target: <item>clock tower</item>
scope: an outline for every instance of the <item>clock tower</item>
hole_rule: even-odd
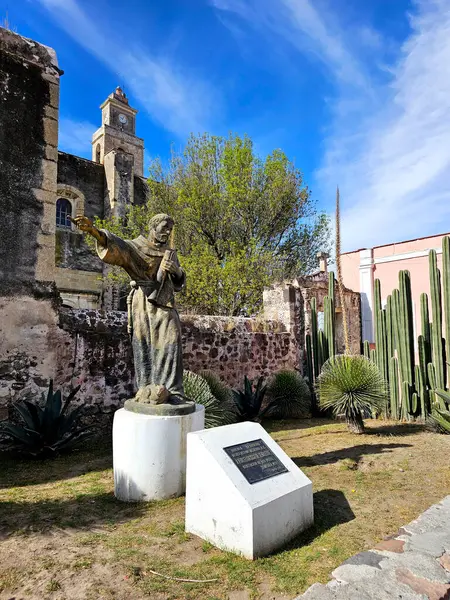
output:
[[[105,156],[112,151],[121,152],[133,156],[134,160],[134,174],[143,177],[144,143],[143,139],[136,136],[135,131],[136,118],[137,110],[129,106],[128,98],[119,86],[115,91],[109,95],[105,102],[101,105],[102,115],[102,125],[94,134],[92,140],[92,160],[101,164],[105,164]]]

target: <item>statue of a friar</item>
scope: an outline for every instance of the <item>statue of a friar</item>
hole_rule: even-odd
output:
[[[128,330],[131,334],[137,387],[136,401],[153,404],[184,402],[181,329],[180,320],[174,304],[174,292],[180,291],[185,283],[185,274],[179,263],[176,252],[169,245],[174,222],[168,214],[158,214],[149,220],[149,238],[142,235],[132,240],[124,240],[109,231],[96,228],[87,216],[79,216],[71,219],[80,230],[89,234],[95,238],[97,254],[103,262],[123,268],[131,278],[131,290],[128,300]]]

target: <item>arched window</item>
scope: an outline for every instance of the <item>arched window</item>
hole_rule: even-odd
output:
[[[96,149],[96,162],[99,163],[100,163],[101,157],[101,149],[100,144],[97,144]]]
[[[68,217],[72,217],[72,205],[70,201],[64,198],[58,198],[56,205],[56,226],[62,228],[71,229],[71,222]]]
[[[125,153],[124,149],[120,147],[119,147],[115,150],[118,152]]]

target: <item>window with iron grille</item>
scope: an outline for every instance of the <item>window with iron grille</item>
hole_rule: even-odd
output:
[[[69,200],[62,198],[58,198],[56,206],[56,223],[57,227],[71,229],[71,223],[68,217],[72,217],[72,206]]]

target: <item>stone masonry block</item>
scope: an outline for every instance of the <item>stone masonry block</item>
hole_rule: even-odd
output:
[[[48,201],[52,202],[53,200],[56,204],[57,171],[57,163],[53,161],[43,159],[42,164],[42,178],[41,189],[55,193],[54,198],[48,198],[47,202]]]
[[[58,146],[58,122],[56,119],[45,117],[44,120],[44,138],[46,143],[56,147]]]
[[[49,90],[50,98],[49,105],[54,108],[57,109],[59,108],[59,81],[56,83],[49,83]]]
[[[45,113],[44,111],[45,117],[47,117],[56,120],[58,120],[59,113],[58,108],[53,107],[49,105],[48,104],[45,108]]]
[[[45,150],[45,158],[48,160],[56,162],[58,159],[58,149],[56,146],[46,145]]]

